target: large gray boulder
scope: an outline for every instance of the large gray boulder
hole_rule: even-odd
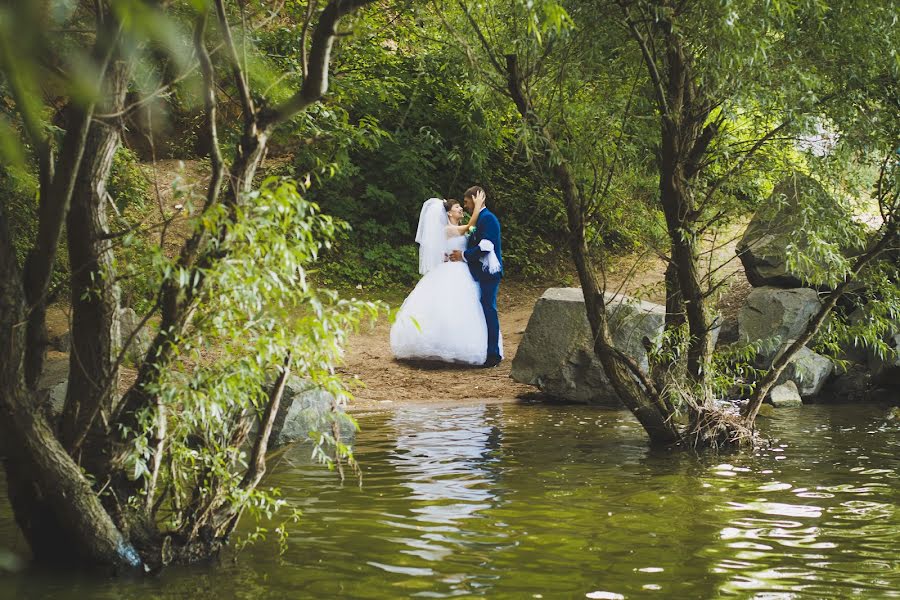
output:
[[[791,288],[807,285],[798,274],[789,272],[786,266],[786,247],[791,243],[803,245],[806,241],[801,234],[805,229],[801,216],[802,207],[813,207],[815,214],[824,215],[841,211],[839,203],[832,198],[816,180],[799,173],[794,173],[776,185],[770,197],[757,210],[735,249],[743,264],[748,281],[754,286],[773,286]],[[846,213],[844,218],[851,218]]]
[[[802,406],[802,400],[796,385],[793,381],[788,381],[772,388],[767,399],[770,404],[777,408],[784,408]]]
[[[815,352],[804,346],[796,354],[777,380],[779,384],[790,381],[796,384],[799,395],[804,398],[817,396],[822,390],[834,370],[834,366],[831,360]],[[792,341],[788,340],[788,344]]]
[[[549,288],[536,304],[512,364],[511,377],[518,382],[538,386],[545,394],[569,401],[619,406],[619,401],[593,351],[593,339],[585,310],[583,294],[581,288]],[[609,323],[614,345],[635,360],[644,368],[648,368],[648,359],[643,340],[657,341],[663,332],[665,317],[665,307],[622,295],[607,294],[605,298],[609,312]]]
[[[311,382],[292,375],[288,378],[271,434],[269,445],[270,450],[296,442],[309,441],[311,432],[331,432],[333,420],[337,420],[340,426],[341,438],[346,443],[353,442],[356,430],[349,417],[341,409],[332,413],[334,406],[334,396]]]
[[[821,304],[816,291],[808,288],[783,289],[770,287],[755,288],[749,295],[738,316],[739,337],[742,341],[773,340],[769,355],[773,354],[779,342],[798,337],[805,329],[810,319],[820,308]]]

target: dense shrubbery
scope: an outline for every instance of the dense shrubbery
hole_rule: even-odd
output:
[[[555,251],[566,245],[567,233],[562,205],[552,186],[535,171],[522,147],[514,113],[482,86],[475,86],[451,49],[424,39],[409,45],[364,45],[345,48],[337,61],[333,106],[320,108],[315,118],[296,123],[293,130],[282,132],[272,143],[294,158],[288,173],[302,179],[308,174],[320,177],[321,185],[314,186],[310,195],[324,211],[349,223],[352,229],[340,237],[320,272],[325,282],[346,285],[381,286],[388,284],[409,285],[418,278],[414,234],[421,204],[429,197],[460,197],[468,185],[481,184],[488,190],[490,208],[499,216],[503,227],[505,268],[510,277],[549,275],[567,261],[567,253]],[[634,210],[644,199],[628,201],[630,209],[621,213],[618,231],[603,232],[602,245],[625,250],[641,243],[634,229],[645,226],[644,210]],[[285,55],[283,45],[294,38],[277,30],[257,41],[272,56]],[[332,162],[322,162],[323,148],[327,148]]]
[[[131,207],[140,208],[144,207],[150,194],[150,182],[141,169],[137,156],[132,150],[123,147],[118,149],[113,160],[113,165],[107,186],[107,190],[120,213]]]

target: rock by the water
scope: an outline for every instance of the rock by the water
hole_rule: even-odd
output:
[[[821,304],[816,291],[808,288],[783,289],[770,287],[761,287],[753,290],[748,296],[746,302],[739,312],[738,319],[739,334],[742,341],[751,341],[771,339],[776,342],[799,337],[806,327],[810,319],[819,309]],[[776,346],[773,346],[770,353],[774,352]]]
[[[846,340],[841,343],[841,351],[838,358],[856,363],[865,364],[869,358],[869,348],[863,339],[852,340]],[[865,307],[857,307],[847,316],[846,320],[851,326],[858,325],[863,322],[868,318]],[[829,318],[838,318],[835,314]]]
[[[719,334],[717,338],[715,346],[717,347],[729,345],[739,341],[740,337],[737,320],[730,319],[723,322],[719,328]]]
[[[797,239],[796,232],[802,231],[801,206],[813,206],[820,213],[837,211],[839,205],[815,179],[799,173],[794,173],[775,186],[770,197],[754,215],[735,250],[743,264],[748,281],[754,286],[773,286],[791,288],[806,285],[799,276],[788,271],[786,265],[786,247],[791,243],[803,243],[803,239]]]
[[[49,393],[49,403],[48,407],[51,415],[54,418],[59,417],[63,411],[68,384],[68,380],[66,379],[50,388]]]
[[[583,294],[581,288],[550,288],[538,299],[512,365],[511,377],[518,382],[538,386],[545,394],[569,401],[618,406],[620,401],[612,389],[600,364],[593,353],[593,340],[585,309]],[[644,368],[648,367],[647,355],[642,339],[657,341],[663,332],[665,317],[665,307],[622,295],[606,294],[606,299],[611,333],[615,346],[633,358]]]
[[[333,397],[330,393],[299,377],[291,376],[286,384],[270,438],[269,451],[299,441],[308,441],[310,432],[331,432],[333,418],[337,419],[340,425],[341,436],[343,443],[351,443],[355,438],[356,429],[346,414],[340,410],[332,417]],[[52,420],[59,418],[63,411],[68,380],[64,380],[49,389],[45,402],[48,415]],[[256,432],[258,423],[254,423],[252,430]]]
[[[308,441],[310,432],[330,432],[333,420],[338,418],[342,440],[346,443],[351,443],[355,435],[355,428],[347,416],[341,411],[332,416],[334,397],[328,392],[316,386],[311,382],[292,375],[286,383],[279,410],[274,423],[269,445],[270,450],[298,441]]]
[[[776,386],[770,391],[767,400],[771,404],[776,408],[782,408],[802,406],[802,401],[796,384],[792,381],[786,381],[786,382]]]
[[[758,410],[757,417],[771,418],[775,413],[775,408],[771,404],[767,404],[763,403],[765,404],[761,404]]]
[[[834,370],[833,362],[825,357],[820,355],[805,346],[798,351],[779,377],[778,383],[783,383],[790,380],[796,384],[800,396],[804,398],[817,396]],[[783,348],[792,343],[789,339]]]
[[[874,380],[880,386],[895,388],[900,387],[900,333],[896,333],[887,339],[888,346],[894,350],[893,356],[881,357],[870,350],[868,364]]]
[[[870,383],[871,377],[867,369],[861,365],[855,364],[850,366],[846,372],[839,373],[826,384],[818,397],[823,401],[831,403],[855,403],[868,401],[870,397]]]

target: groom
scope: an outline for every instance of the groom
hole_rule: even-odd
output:
[[[452,261],[466,261],[473,277],[479,285],[481,293],[480,299],[487,326],[487,356],[484,367],[495,367],[501,360],[499,341],[499,322],[497,310],[497,298],[500,281],[502,277],[502,257],[500,224],[496,216],[485,206],[479,214],[477,225],[469,236],[465,252],[456,251],[449,256]],[[479,186],[474,186],[465,191],[464,198],[465,208],[471,215],[474,209],[476,196],[485,197],[485,191]]]

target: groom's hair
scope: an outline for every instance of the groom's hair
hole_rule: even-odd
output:
[[[466,190],[464,194],[464,198],[468,198],[472,197],[473,198],[480,192],[484,192],[483,188],[479,186],[472,186]]]

